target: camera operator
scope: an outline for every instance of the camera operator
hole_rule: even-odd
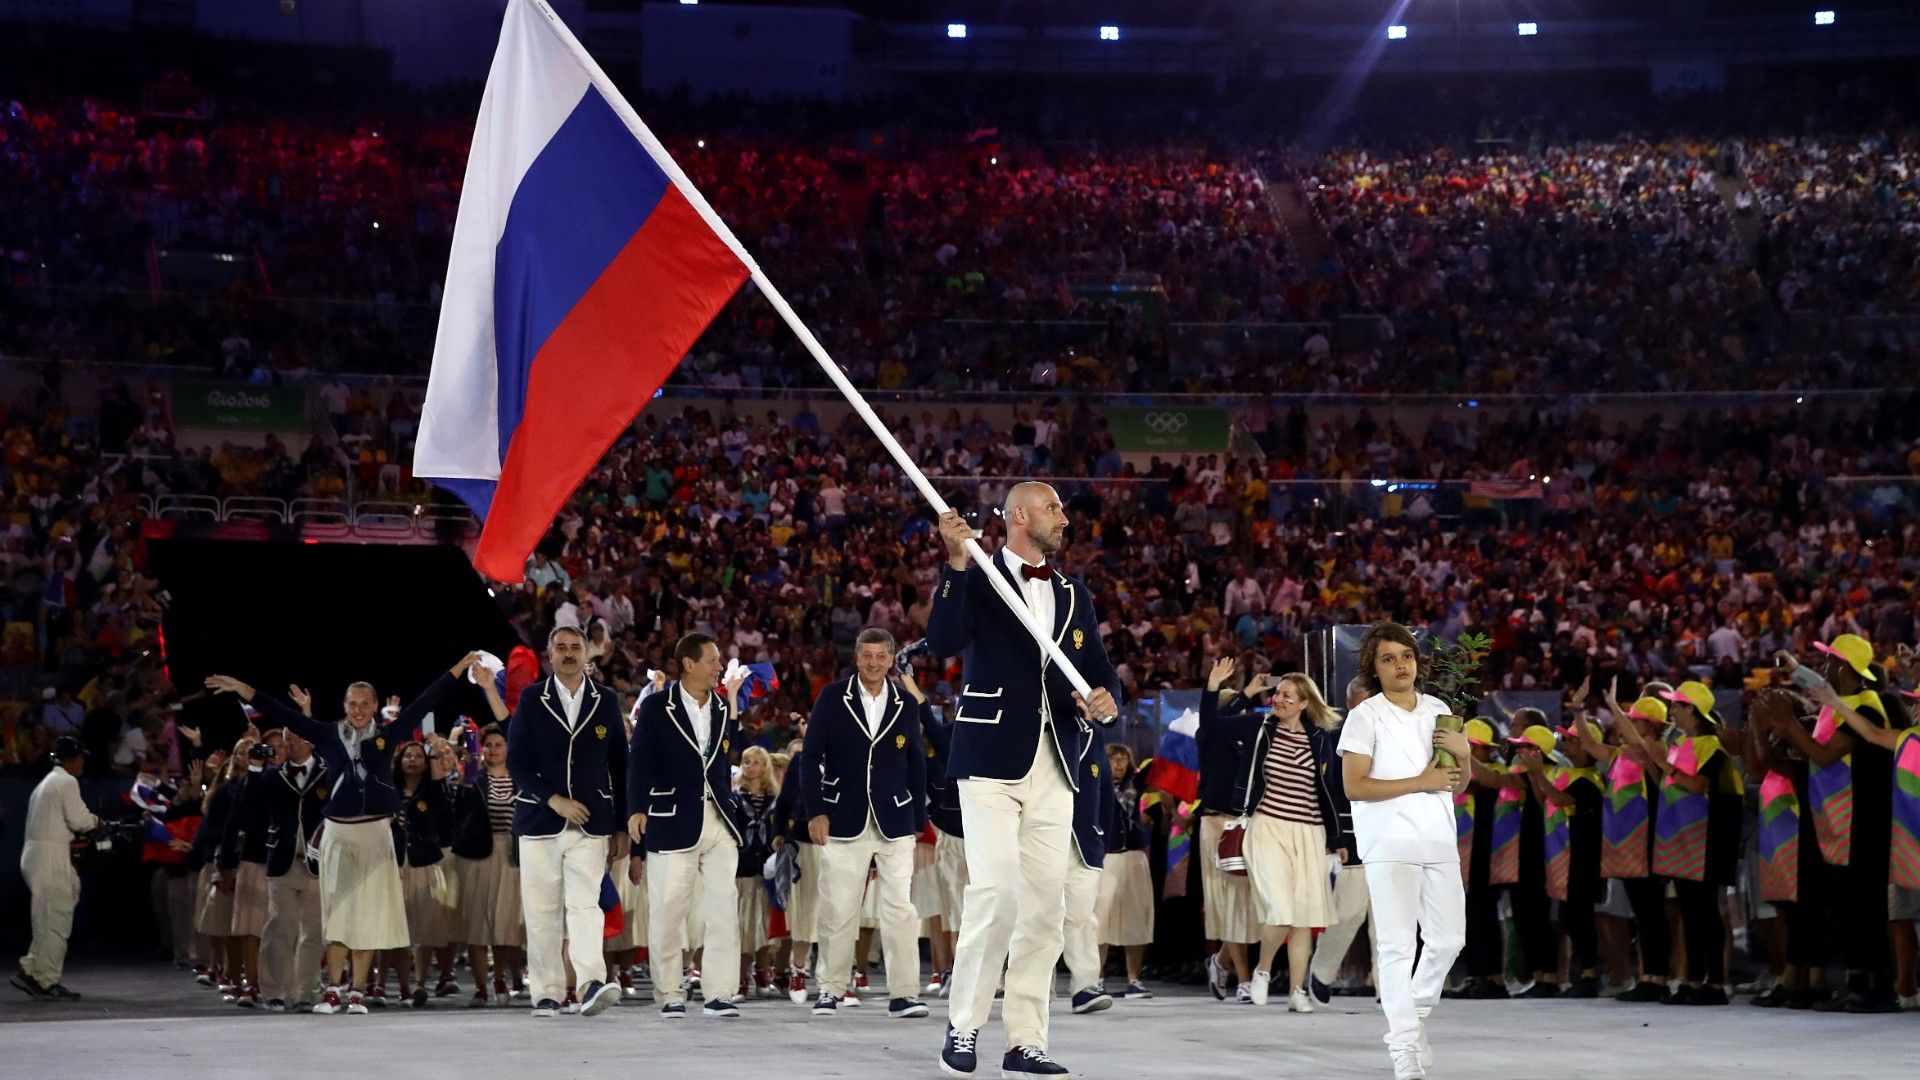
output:
[[[56,739],[52,754],[57,766],[37,785],[30,796],[21,866],[23,876],[31,893],[31,947],[10,982],[31,997],[73,1001],[81,996],[60,984],[75,909],[80,897],[80,880],[71,860],[74,839],[99,827],[100,821],[83,802],[77,779],[84,765],[85,751],[81,742],[70,735]]]

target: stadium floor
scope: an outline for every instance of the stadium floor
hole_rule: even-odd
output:
[[[532,1020],[523,1009],[468,1010],[449,997],[420,1012],[394,1005],[365,1017],[280,1016],[242,1012],[168,967],[86,967],[70,971],[69,982],[87,997],[68,1006],[0,996],[0,1077],[54,1076],[235,1077],[281,1076],[546,1077],[664,1076],[686,1078],[933,1078],[946,1003],[923,1020],[889,1020],[880,999],[855,1012],[816,1021],[800,1007],[774,1001],[748,1003],[738,1021],[661,1021],[645,1003],[624,1004],[598,1017]],[[1881,1077],[1907,1074],[1920,1041],[1920,1015],[1844,1016],[1758,1010],[1744,1004],[1708,1009],[1556,1001],[1448,1002],[1435,1019],[1436,1078],[1487,1080],[1601,1079],[1647,1069],[1688,1080],[1742,1077]],[[1052,1051],[1079,1076],[1103,1080],[1292,1077],[1332,1080],[1389,1076],[1379,1013],[1370,1001],[1344,997],[1311,1016],[1290,1015],[1278,1002],[1262,1010],[1222,1005],[1193,988],[1155,988],[1160,996],[1081,1018],[1055,1002]],[[982,1049],[1000,1049],[997,1014]],[[997,1076],[997,1060],[983,1053],[981,1077]]]

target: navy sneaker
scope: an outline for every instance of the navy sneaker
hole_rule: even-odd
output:
[[[1329,1005],[1332,995],[1330,987],[1316,976],[1309,975],[1309,989],[1310,995],[1314,1002],[1323,1006]]]
[[[952,1076],[970,1077],[974,1075],[977,1065],[976,1045],[978,1034],[977,1029],[962,1031],[957,1031],[949,1025],[947,1029],[940,1061],[942,1072]]]
[[[838,997],[828,992],[823,991],[819,994],[811,1011],[813,1015],[835,1015],[838,1010]]]
[[[1126,999],[1131,1000],[1151,999],[1154,995],[1152,991],[1139,981],[1130,981],[1127,986],[1124,995]]]
[[[22,969],[17,969],[11,979],[11,985],[25,993],[30,997],[37,998],[47,997],[47,989],[35,980]]]
[[[677,1020],[686,1018],[686,1008],[684,1002],[674,1001],[663,1005],[661,1009],[662,1019]]]
[[[1110,1008],[1113,1003],[1111,997],[1098,987],[1090,987],[1076,992],[1072,999],[1072,1013],[1077,1014],[1085,1014],[1097,1012]]]
[[[889,1000],[888,1009],[890,1018],[921,1018],[929,1015],[929,1010],[925,1003],[917,999],[911,998],[894,998]]]
[[[1015,1047],[1007,1052],[1001,1066],[1001,1077],[1046,1076],[1069,1076],[1069,1070],[1047,1056],[1046,1052],[1030,1047]]]
[[[621,987],[616,983],[608,983],[598,980],[589,983],[580,997],[580,1014],[586,1016],[594,1016],[619,1001],[621,996]]]
[[[559,1013],[560,1003],[549,998],[545,998],[536,1003],[532,1010],[532,1016],[536,1018],[551,1018]]]
[[[739,1018],[740,1010],[730,1001],[724,998],[708,999],[703,1006],[703,1015],[716,1018]]]

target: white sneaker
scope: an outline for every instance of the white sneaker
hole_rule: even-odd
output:
[[[1238,985],[1235,998],[1237,1004],[1254,1004],[1252,982],[1243,982]]]
[[[1297,988],[1292,991],[1289,998],[1289,1011],[1296,1013],[1311,1013],[1315,1011],[1312,1001],[1304,988]]]
[[[1251,1003],[1262,1007],[1268,1003],[1270,991],[1270,972],[1254,970],[1249,988]]]
[[[1425,1080],[1427,1074],[1425,1068],[1419,1063],[1417,1051],[1413,1049],[1390,1050],[1395,1080]]]
[[[1914,995],[1899,997],[1898,1001],[1899,1007],[1904,1011],[1920,1011],[1920,992]]]

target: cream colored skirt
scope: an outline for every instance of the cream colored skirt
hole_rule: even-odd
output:
[[[1153,942],[1155,906],[1147,852],[1129,851],[1105,856],[1095,907],[1100,943],[1115,946],[1143,946]]]
[[[632,862],[631,855],[614,859],[609,871],[613,878],[620,897],[624,921],[623,933],[605,941],[603,948],[608,952],[619,952],[646,947],[648,908],[647,890],[644,884],[635,885],[629,879]]]
[[[1231,817],[1208,813],[1200,818],[1199,848],[1192,856],[1201,860],[1204,933],[1206,938],[1226,942],[1249,943],[1258,940],[1257,921],[1249,878],[1224,874],[1217,867],[1216,858],[1220,837]]]
[[[264,863],[241,862],[235,873],[235,890],[232,896],[231,936],[262,937],[267,913],[267,886],[266,867]]]
[[[478,947],[496,946],[514,948],[525,948],[525,937],[519,869],[511,864],[511,855],[515,842],[511,833],[493,833],[491,853],[486,859],[454,858],[459,882],[459,924],[465,944]]]
[[[1333,909],[1327,865],[1324,828],[1255,814],[1248,823],[1245,853],[1260,923],[1264,926],[1308,927],[1323,928],[1333,923]]]
[[[769,905],[763,879],[759,877],[737,877],[736,881],[738,892],[737,904],[740,950],[742,954],[755,953],[767,944]]]
[[[408,943],[405,904],[390,822],[384,820],[350,823],[328,820],[323,827],[320,848],[320,887],[324,938],[355,951],[405,948]]]
[[[792,940],[812,943],[816,938],[819,876],[821,872],[820,848],[810,843],[797,845],[796,863],[800,876],[791,889],[787,911],[787,920]]]
[[[914,848],[913,871],[910,889],[910,897],[918,918],[923,920],[942,914],[941,899],[937,877],[937,857],[936,844],[915,842]]]
[[[218,889],[212,882],[214,867],[210,862],[199,873],[196,893],[198,910],[194,926],[198,932],[213,937],[223,938],[231,936],[233,917],[233,896]]]
[[[944,931],[953,932],[959,930],[963,909],[963,899],[969,877],[964,838],[939,831],[935,846],[935,878],[940,897],[939,902]]]
[[[449,903],[448,874],[444,858],[441,863],[424,866],[407,866],[400,869],[408,935],[414,947],[438,948],[453,943],[455,926],[454,912]]]

